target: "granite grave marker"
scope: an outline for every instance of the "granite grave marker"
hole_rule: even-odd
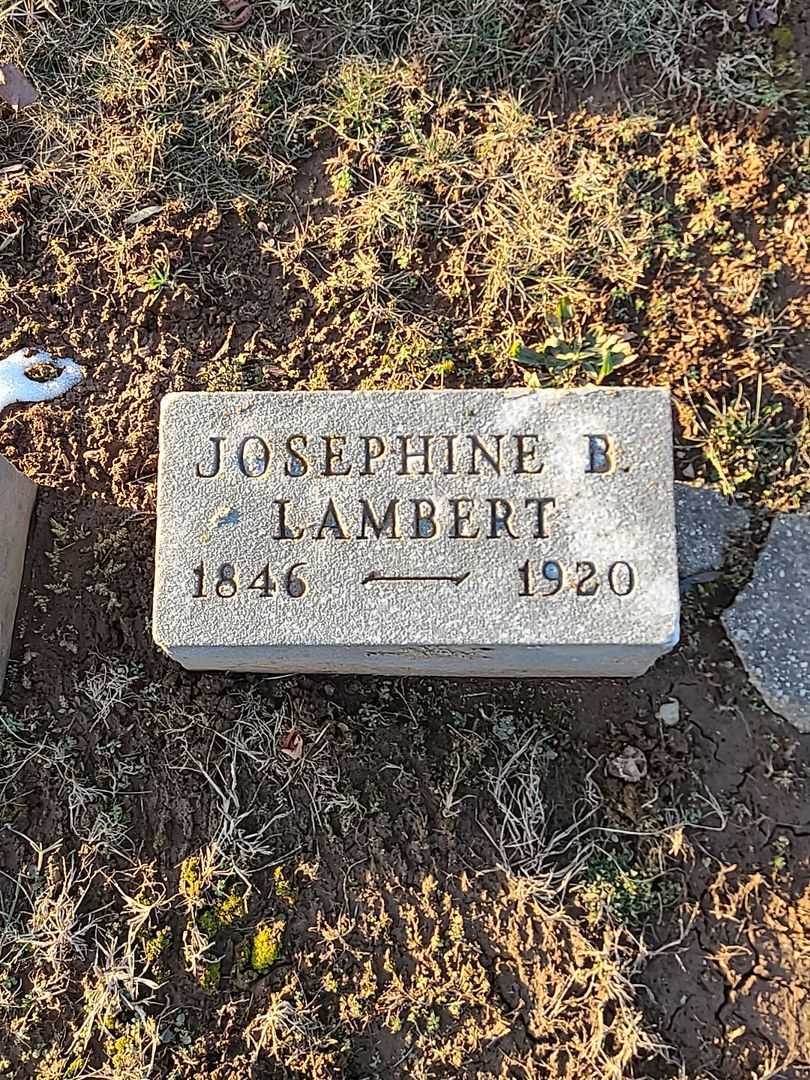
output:
[[[669,392],[657,389],[599,389],[576,391],[309,392],[168,394],[161,412],[157,550],[153,629],[156,642],[182,665],[192,669],[507,676],[623,676],[639,674],[678,640],[679,598],[673,503],[672,439]]]
[[[36,486],[4,458],[0,457],[0,691],[2,691],[11,644],[23,570],[28,530],[36,493]]]
[[[36,496],[36,486],[5,459],[0,456],[0,693],[3,687],[13,632],[25,557],[25,551],[31,514]],[[82,378],[82,369],[70,358],[53,358],[50,353],[34,348],[23,348],[0,361],[0,413],[9,406],[19,403],[41,402],[53,399],[76,385]],[[28,377],[28,373],[38,366],[52,369],[52,377],[38,382]]]

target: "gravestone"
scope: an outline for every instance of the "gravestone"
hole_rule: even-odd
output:
[[[36,493],[35,485],[6,460],[0,456],[0,693],[3,687],[12,637],[22,575],[29,523]]]
[[[674,519],[670,398],[667,390],[619,388],[575,391],[303,392],[167,395],[161,413],[156,573],[153,629],[155,640],[170,656],[191,669],[506,676],[626,676],[639,674],[678,640],[679,596]]]

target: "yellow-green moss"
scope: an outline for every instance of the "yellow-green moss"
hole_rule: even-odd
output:
[[[143,945],[144,954],[148,963],[154,964],[163,952],[167,949],[171,942],[171,933],[170,929],[164,927],[157,930],[152,934],[144,938]]]
[[[245,898],[234,892],[224,898],[217,906],[217,912],[221,927],[231,927],[241,918],[246,914]]]
[[[200,867],[200,859],[196,856],[190,856],[181,863],[179,884],[181,894],[187,898],[192,900],[200,898],[202,890]]]
[[[201,913],[198,920],[199,927],[209,938],[213,938],[221,929],[233,927],[246,913],[246,906],[244,897],[233,891],[211,907],[206,907]]]
[[[274,868],[273,875],[273,886],[275,894],[278,898],[291,905],[295,902],[295,893],[290,883],[285,876],[281,866]]]
[[[140,1075],[146,1057],[157,1036],[156,1022],[152,1019],[131,1021],[124,1029],[121,1034],[109,1040],[106,1044],[106,1050],[110,1064],[116,1076]]]
[[[219,987],[221,979],[221,966],[220,962],[210,962],[205,965],[200,976],[199,981],[202,988],[210,992],[216,991]]]
[[[250,965],[258,975],[263,975],[269,970],[279,957],[281,940],[285,926],[281,919],[274,922],[260,924],[253,937],[250,950]]]
[[[199,915],[198,923],[199,927],[209,938],[213,938],[217,933],[220,928],[220,920],[217,911],[213,908],[205,908]]]

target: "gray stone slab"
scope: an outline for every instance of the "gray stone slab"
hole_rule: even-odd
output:
[[[734,603],[721,617],[727,632],[750,678],[771,710],[793,723],[801,732],[810,732],[810,605],[808,601],[808,582],[810,578],[810,515],[776,515],[766,542],[758,558],[752,580],[738,595]]]
[[[35,485],[6,460],[0,456],[0,692],[2,691],[12,639],[31,513],[34,504],[36,492]]]
[[[715,578],[723,565],[729,544],[735,534],[747,529],[751,513],[743,507],[733,504],[721,493],[710,488],[693,486],[682,482],[675,482],[675,510],[679,569],[682,591],[696,584],[710,581]]]
[[[495,391],[173,394],[164,399],[161,415],[157,550],[153,632],[158,645],[186,667],[240,670],[508,676],[638,675],[678,640],[679,598],[674,525],[670,397],[666,390],[621,388],[574,391]]]

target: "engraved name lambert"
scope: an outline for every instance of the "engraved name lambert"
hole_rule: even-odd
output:
[[[400,477],[476,477],[543,476],[545,465],[541,435],[530,433],[470,434],[319,435],[291,434],[274,440],[250,433],[234,441],[219,435],[209,436],[209,450],[194,467],[196,478],[213,481],[230,468],[250,483],[282,477],[301,479],[325,477],[373,476],[383,472]],[[393,497],[386,500],[325,498],[314,521],[299,519],[291,499],[272,498],[269,507],[274,540],[328,539],[427,540],[440,536],[463,540],[531,537],[548,539],[557,499],[537,493],[526,495],[510,492],[509,497],[496,494],[486,497],[478,495]],[[584,473],[608,474],[615,468],[612,441],[606,434],[584,433],[578,443]]]

